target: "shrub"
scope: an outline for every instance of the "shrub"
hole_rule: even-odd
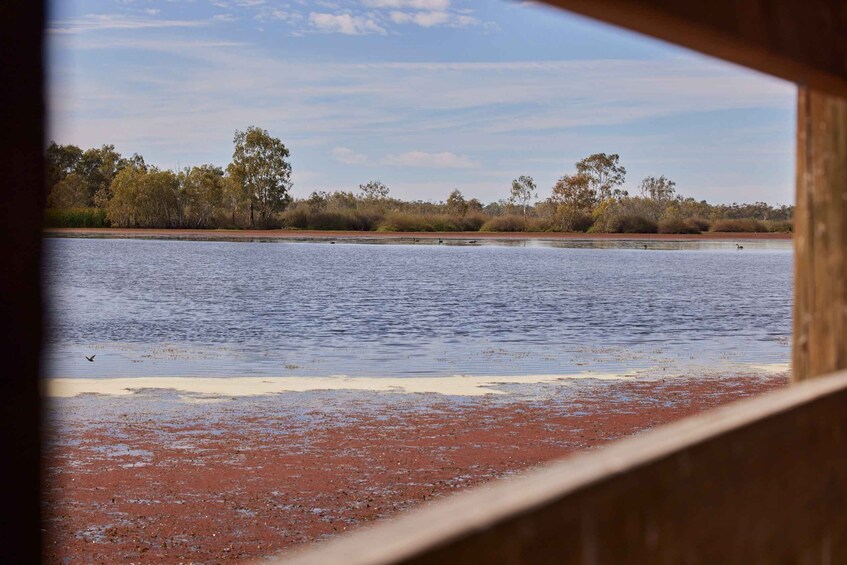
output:
[[[106,217],[106,211],[101,208],[67,208],[63,209],[55,208],[45,210],[45,223],[46,227],[57,228],[97,228],[108,227],[110,224]]]
[[[625,215],[616,219],[612,224],[615,229],[615,233],[656,233],[658,229],[657,223],[649,218],[635,215]]]
[[[380,214],[371,210],[365,211],[352,210],[336,211],[328,211],[300,205],[293,207],[283,213],[280,217],[282,226],[291,229],[330,230],[337,231],[369,231],[375,229],[382,218]]]
[[[701,229],[699,227],[693,220],[671,219],[658,222],[658,233],[667,234],[697,234],[701,233]]]
[[[589,231],[591,232],[612,233],[656,233],[658,229],[657,223],[651,219],[636,215],[623,215],[621,216],[601,218],[601,221],[597,221]]]
[[[760,232],[767,232],[768,230],[763,222],[755,219],[720,219],[714,221],[711,226],[710,231],[715,232],[743,232],[747,233]]]
[[[418,215],[394,211],[387,214],[378,227],[376,231],[389,232],[427,232],[436,231],[429,221],[422,216]]]
[[[773,220],[765,222],[768,232],[793,233],[793,222],[790,220]]]
[[[480,231],[487,232],[522,232],[527,230],[527,219],[521,215],[511,214],[506,215],[498,216],[490,219],[481,226]]]
[[[700,232],[705,232],[710,230],[711,222],[703,218],[699,217],[694,217],[687,220],[694,224]]]

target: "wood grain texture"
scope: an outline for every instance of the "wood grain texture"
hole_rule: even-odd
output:
[[[40,258],[44,195],[44,119],[42,69],[42,50],[43,4],[40,0],[0,2],[0,170],[2,174],[2,205],[0,209],[0,253],[2,260],[0,275],[0,354],[3,366],[0,372],[0,447],[5,488],[0,493],[0,538],[3,550],[2,561],[10,563],[37,563],[40,555],[40,426],[38,377],[41,336]]]
[[[678,0],[545,0],[547,3],[633,30],[823,91],[847,96],[847,2],[840,0],[714,0],[704,1]]]
[[[847,257],[847,100],[801,87],[798,96],[797,164],[797,193],[794,234],[795,256],[795,286],[793,380],[799,381],[847,368]]]
[[[379,525],[280,560],[294,565],[369,564],[665,563],[847,563],[847,409],[847,372],[836,376],[808,381],[784,390],[748,400],[625,440],[599,451],[568,459],[517,478],[463,493]]]

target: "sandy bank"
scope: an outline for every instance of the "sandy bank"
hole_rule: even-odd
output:
[[[217,397],[223,398],[264,396],[285,393],[298,393],[318,391],[349,391],[406,394],[429,394],[472,397],[506,394],[508,385],[523,385],[564,384],[571,382],[588,380],[603,381],[622,381],[633,380],[646,381],[680,377],[663,372],[660,378],[642,371],[626,373],[604,373],[588,371],[580,373],[549,375],[485,376],[452,375],[440,377],[352,377],[343,375],[320,377],[220,377],[213,378],[191,377],[61,378],[45,379],[42,383],[43,395],[50,398],[69,398],[87,394],[111,396],[126,396],[148,390],[167,390],[191,396],[185,399],[191,401],[213,400]],[[789,371],[789,364],[753,364],[738,367],[752,374],[774,375]]]
[[[481,396],[505,393],[498,386],[514,384],[529,385],[588,379],[603,380],[626,380],[632,375],[586,372],[581,374],[555,375],[496,376],[473,376],[455,375],[444,377],[349,377],[345,376],[311,377],[223,377],[217,378],[183,377],[95,378],[52,378],[44,381],[43,394],[48,397],[65,398],[88,394],[119,396],[130,395],[138,391],[151,389],[170,390],[186,394],[229,397],[259,396],[291,392],[326,391],[351,391],[390,392],[408,394],[429,393],[453,396]]]
[[[127,229],[105,228],[52,228],[43,230],[47,236],[83,237],[140,238],[173,239],[222,240],[242,239],[283,240],[326,240],[363,239],[380,240],[437,239],[458,241],[479,240],[646,240],[669,241],[763,240],[791,240],[791,234],[779,233],[722,233],[708,232],[701,234],[601,234],[539,232],[535,233],[513,232],[409,232],[396,233],[353,231],[273,230],[203,230],[181,229]]]

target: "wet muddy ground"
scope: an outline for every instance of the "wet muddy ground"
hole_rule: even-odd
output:
[[[179,562],[206,563],[261,557],[334,536],[461,490],[667,423],[728,402],[786,385],[786,374],[666,379],[662,381],[585,382],[513,390],[510,395],[469,398],[424,394],[345,392],[293,393],[252,398],[188,398],[166,391],[143,391],[128,397],[87,396],[52,400],[46,430],[46,458],[44,464],[44,561],[50,563]]]

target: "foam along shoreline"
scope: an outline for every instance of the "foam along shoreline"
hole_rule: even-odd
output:
[[[457,396],[482,396],[508,393],[498,385],[530,385],[589,379],[602,380],[625,380],[634,378],[634,373],[617,374],[585,372],[576,374],[508,376],[475,376],[455,375],[443,377],[358,377],[340,376],[318,377],[166,377],[108,378],[55,378],[45,379],[42,391],[43,396],[54,398],[67,398],[87,394],[118,396],[131,395],[143,390],[157,389],[172,390],[180,393],[206,396],[236,397],[269,395],[290,392],[329,391],[359,391],[400,393],[404,394],[429,393]]]

